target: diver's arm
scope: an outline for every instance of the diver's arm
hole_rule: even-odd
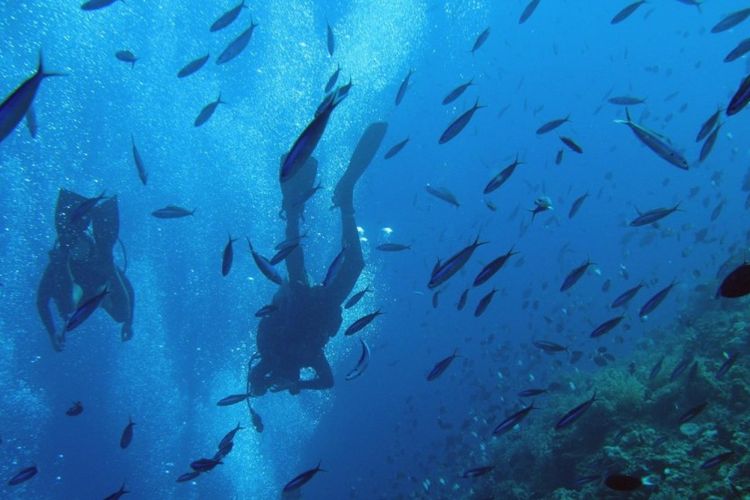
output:
[[[337,304],[341,304],[351,292],[355,285],[364,267],[364,261],[352,205],[342,203],[341,208],[342,232],[342,243],[344,250],[344,259],[341,267],[337,275],[329,286],[331,297]]]
[[[56,328],[49,305],[50,302],[53,298],[54,290],[56,286],[56,281],[50,264],[45,269],[37,291],[36,303],[39,316],[51,340],[53,348],[57,351],[61,350],[56,334]]]

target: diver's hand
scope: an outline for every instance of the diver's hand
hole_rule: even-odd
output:
[[[123,342],[127,341],[131,339],[132,339],[133,335],[132,325],[128,324],[124,324],[122,327],[121,332],[121,338]]]

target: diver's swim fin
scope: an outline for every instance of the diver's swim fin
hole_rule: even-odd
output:
[[[353,153],[346,171],[343,175],[336,187],[332,200],[334,207],[338,206],[347,200],[344,196],[348,193],[349,196],[354,187],[355,183],[371,163],[381,144],[385,136],[388,126],[386,122],[375,122],[369,125],[361,137]]]

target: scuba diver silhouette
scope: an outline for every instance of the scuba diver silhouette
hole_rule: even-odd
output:
[[[132,326],[134,305],[134,290],[124,271],[115,264],[113,258],[113,247],[118,240],[119,226],[119,215],[116,195],[106,200],[103,196],[90,199],[61,188],[58,195],[55,213],[56,241],[48,256],[50,260],[42,276],[37,293],[37,309],[55,351],[61,351],[64,347],[66,324],[58,332],[49,305],[50,300],[54,301],[63,322],[67,322],[79,305],[107,290],[101,305],[115,322],[122,323],[121,337],[124,342],[133,336]]]
[[[333,197],[333,208],[339,207],[341,216],[343,259],[341,266],[327,285],[311,285],[308,279],[301,247],[290,254],[286,260],[289,279],[280,286],[273,298],[272,305],[276,307],[273,313],[262,318],[258,327],[256,342],[257,352],[250,358],[247,382],[247,395],[261,396],[269,390],[273,392],[287,390],[292,394],[298,394],[302,390],[319,390],[331,388],[334,384],[332,371],[324,352],[328,339],[336,335],[342,323],[342,304],[355,285],[364,267],[364,261],[354,215],[353,192],[355,184],[371,162],[385,135],[388,124],[377,122],[370,125],[359,140],[346,171],[336,186]],[[311,157],[295,176],[281,185],[283,198],[282,210],[286,215],[286,241],[300,238],[299,223],[304,211],[305,201],[309,198],[317,172],[317,161]],[[315,378],[302,380],[299,372],[304,368],[312,368],[315,372]]]

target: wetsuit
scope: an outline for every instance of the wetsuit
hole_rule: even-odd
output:
[[[257,396],[269,390],[289,390],[293,395],[304,389],[317,390],[331,388],[334,383],[332,372],[324,351],[329,338],[336,334],[342,323],[342,304],[355,285],[364,267],[362,252],[354,216],[353,191],[356,182],[368,166],[383,139],[387,126],[383,123],[374,123],[368,128],[356,148],[346,172],[339,181],[333,196],[334,206],[340,208],[344,254],[342,266],[331,283],[326,286],[309,284],[304,262],[304,254],[300,249],[291,253],[285,261],[290,279],[282,285],[273,297],[274,313],[260,320],[256,341],[257,350],[248,372],[248,386],[251,393]],[[304,199],[312,187],[317,173],[317,162],[311,158],[293,178],[282,184],[283,210],[286,214],[286,239],[300,238],[299,224],[304,208]],[[300,380],[300,371],[303,367],[315,370],[315,379]]]
[[[77,306],[100,292],[105,285],[110,292],[100,306],[118,323],[122,323],[121,338],[125,341],[131,339],[134,305],[134,290],[123,270],[117,267],[113,260],[113,248],[118,239],[119,225],[117,198],[113,197],[102,201],[83,215],[75,215],[76,209],[86,198],[67,190],[60,190],[56,206],[55,223],[58,237],[49,255],[50,260],[41,279],[37,294],[37,309],[55,350],[61,351],[65,339],[62,325],[58,333],[49,305],[53,300],[64,323],[75,310]]]

